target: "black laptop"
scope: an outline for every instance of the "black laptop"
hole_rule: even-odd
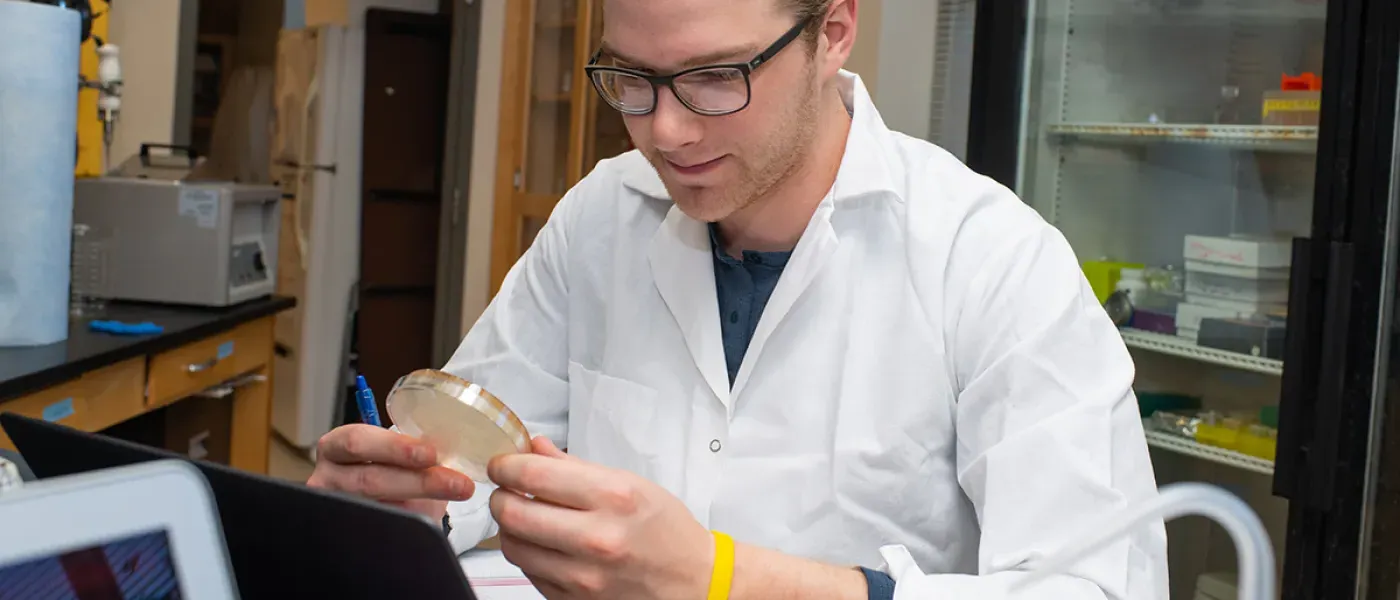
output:
[[[330,493],[201,461],[191,461],[201,469],[215,496],[240,595],[244,598],[418,598],[475,600],[465,576],[440,527],[410,512],[343,495]],[[177,454],[10,413],[0,414],[0,424],[37,477],[42,479],[167,458],[189,459]],[[94,510],[113,510],[117,507],[94,507]]]

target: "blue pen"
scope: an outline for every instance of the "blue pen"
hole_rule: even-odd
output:
[[[378,414],[376,400],[364,377],[356,375],[356,384],[357,390],[355,395],[362,422],[377,427],[383,427]]]

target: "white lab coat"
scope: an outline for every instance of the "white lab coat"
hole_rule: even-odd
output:
[[[897,580],[897,598],[1055,598],[1061,600],[1166,598],[1165,530],[1160,524],[1105,549],[1034,592],[1013,596],[1003,590],[1015,572],[1099,518],[1157,493],[1133,392],[1134,365],[1120,337],[1091,292],[1064,237],[1012,193],[934,145],[887,130],[858,77],[842,73],[843,94],[854,120],[833,193],[817,208],[766,307],[731,391],[726,372],[708,229],[675,208],[654,169],[635,151],[603,162],[565,196],[445,369],[490,389],[517,412],[533,435],[547,435],[575,456],[644,475],[678,496],[702,524],[746,542],[838,565],[884,566]],[[463,550],[495,532],[482,494],[450,508],[454,546]]]

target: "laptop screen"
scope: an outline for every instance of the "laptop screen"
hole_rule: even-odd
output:
[[[89,599],[114,600],[148,599],[160,600],[181,598],[180,587],[172,560],[166,531],[155,531],[88,547],[76,548],[48,556],[33,557],[14,563],[0,566],[0,599],[19,598]]]

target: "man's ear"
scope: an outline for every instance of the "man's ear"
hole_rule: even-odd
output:
[[[819,37],[819,51],[823,65],[821,77],[824,81],[835,75],[838,70],[844,67],[853,49],[858,27],[858,0],[833,0],[824,20]]]

